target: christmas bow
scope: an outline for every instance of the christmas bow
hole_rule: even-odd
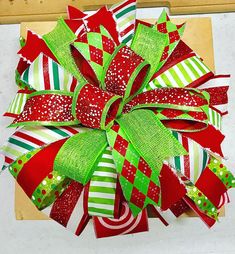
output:
[[[199,128],[206,128],[209,97],[207,93],[195,89],[173,88],[163,88],[141,93],[141,92],[152,76],[158,69],[159,63],[165,47],[166,35],[140,24],[136,32],[138,39],[134,38],[131,48],[125,45],[116,46],[106,29],[102,26],[91,32],[86,33],[73,43],[71,51],[79,71],[76,75],[80,79],[73,93],[62,90],[55,91],[48,90],[33,92],[29,95],[23,110],[14,121],[12,126],[38,125],[65,126],[80,124],[90,128],[101,129],[76,135],[72,137],[62,144],[54,160],[54,171],[86,185],[91,179],[98,159],[108,145],[114,147],[112,128],[118,125],[125,134],[128,143],[132,144],[134,152],[140,155],[142,159],[149,167],[149,176],[159,193],[156,197],[146,201],[142,204],[138,204],[138,200],[125,186],[124,181],[120,181],[126,199],[132,204],[131,208],[134,215],[138,214],[143,208],[152,203],[161,206],[160,196],[159,177],[164,160],[169,158],[186,154],[185,150],[170,132],[161,122],[154,110],[173,111],[178,115],[183,111],[193,117],[193,124],[184,131],[193,131],[195,126],[199,127],[198,123],[202,124]],[[55,31],[43,37],[53,53],[61,63],[65,62],[65,56],[54,46],[57,36],[63,34],[64,42],[60,38],[60,45],[65,45],[71,33],[64,21],[60,20]],[[143,189],[136,180],[133,186],[147,197],[151,197]],[[141,38],[148,40],[151,47],[147,50],[143,51]],[[23,72],[23,77],[30,71],[30,67]],[[114,156],[117,165],[120,160]],[[99,47],[103,47],[103,51],[98,51]],[[24,81],[29,82],[29,76]],[[122,168],[118,172],[122,175]],[[169,122],[178,120],[169,119]],[[145,55],[146,59],[139,55]],[[153,43],[158,40],[159,44]],[[179,115],[176,119],[180,119]]]
[[[145,206],[150,205],[154,208],[178,210],[177,204],[192,207],[210,226],[218,216],[218,210],[221,206],[221,198],[234,184],[234,177],[219,160],[209,155],[200,145],[206,148],[214,156],[223,156],[219,146],[224,136],[211,125],[212,119],[211,115],[216,113],[212,107],[219,104],[216,92],[207,89],[201,90],[193,88],[201,82],[209,79],[212,74],[204,64],[180,40],[185,24],[177,26],[171,23],[164,11],[158,22],[157,29],[141,22],[137,26],[130,47],[120,42],[130,41],[130,37],[120,36],[114,28],[113,15],[118,19],[122,12],[123,4],[110,11],[102,7],[95,15],[101,19],[98,26],[92,17],[69,8],[70,13],[76,20],[59,20],[55,29],[41,38],[29,31],[27,41],[20,51],[21,57],[15,81],[24,89],[19,90],[8,114],[16,116],[11,127],[25,127],[16,131],[9,140],[9,145],[3,149],[12,156],[5,156],[5,163],[26,193],[40,211],[55,202],[49,216],[66,226],[69,220],[61,221],[63,210],[57,209],[67,202],[71,204],[68,211],[72,212],[81,196],[85,199],[81,226],[77,227],[77,234],[81,232],[90,215],[114,218],[119,218],[119,210],[129,214],[129,208],[134,216],[133,223],[146,217]],[[204,159],[198,175],[194,174],[195,179],[191,179],[187,172],[182,172],[181,161],[189,161],[191,146],[203,153]],[[216,145],[201,139],[208,133],[213,133],[217,139]],[[214,186],[205,186],[209,176],[218,187],[215,192]],[[110,22],[103,22],[101,13],[105,13]],[[95,223],[99,226],[103,223],[109,223],[96,218]],[[171,59],[173,50],[178,55],[180,59]],[[187,57],[179,55],[185,50]],[[128,0],[128,6],[133,4],[133,0]],[[226,103],[226,91],[222,101]],[[77,21],[75,15],[83,16]],[[14,145],[21,148],[14,151]],[[32,50],[33,45],[38,46]],[[134,28],[132,23],[129,28]],[[212,102],[209,95],[213,96]],[[189,70],[190,76],[185,70]]]

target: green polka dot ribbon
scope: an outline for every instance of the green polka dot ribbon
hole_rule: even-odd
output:
[[[208,163],[208,168],[217,176],[227,189],[229,189],[233,187],[235,187],[235,178],[231,171],[229,171],[225,165],[217,159],[213,157],[211,158],[209,165]]]
[[[195,186],[191,187],[192,186],[187,186],[187,196],[190,197],[199,208],[202,211],[207,215],[212,218],[215,219],[217,219],[219,213],[217,209],[207,197],[196,187]]]
[[[69,178],[65,177],[65,176],[58,173],[59,172],[53,171],[49,172],[39,183],[40,184],[35,184],[35,179],[34,170],[27,168],[27,163],[44,148],[39,148],[27,153],[20,157],[13,163],[9,166],[9,171],[18,182],[32,201],[37,208],[41,210],[53,203],[58,196],[60,195],[70,182]],[[25,185],[29,186],[33,185],[35,187],[30,191],[29,188],[25,188]]]
[[[183,182],[186,187],[187,191],[186,195],[191,199],[200,210],[208,216],[214,219],[217,219],[218,217],[218,211],[217,209],[211,201],[204,195],[202,191],[197,188],[192,182],[179,171],[177,171],[179,170],[175,171],[178,176]]]

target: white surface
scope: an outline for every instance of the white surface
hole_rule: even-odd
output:
[[[235,190],[230,190],[231,203],[227,206],[226,213],[226,217],[221,219],[210,231],[198,218],[179,219],[172,222],[170,226],[166,227],[157,220],[153,219],[149,220],[150,228],[151,232],[96,240],[94,234],[93,229],[91,224],[86,228],[82,235],[78,238],[53,221],[16,221],[14,215],[14,181],[8,172],[4,172],[0,177],[0,254],[27,254],[32,253],[57,254],[64,253],[71,254],[75,253],[92,254],[99,253],[106,254],[147,253],[201,254],[199,253],[213,254],[218,253],[222,254],[235,253],[234,247],[235,231]],[[3,114],[7,108],[16,91],[16,87],[14,83],[14,72],[17,62],[17,57],[16,53],[18,49],[19,25],[0,25],[0,114]],[[235,77],[235,49],[234,45],[235,39],[235,13],[229,14],[213,14],[203,15],[212,17],[213,25],[215,60],[217,73],[230,73]],[[235,167],[235,141],[233,140],[235,131],[235,114],[232,115],[232,111],[235,107],[235,92],[234,79],[232,79],[232,84],[229,93],[230,104],[229,107],[230,115],[224,119],[224,132],[226,136],[224,143],[224,154],[229,157],[228,164]],[[5,128],[10,122],[7,118],[0,117],[0,143],[7,139],[12,131]],[[138,10],[138,18],[156,18],[160,15],[161,8],[157,9],[146,9]]]

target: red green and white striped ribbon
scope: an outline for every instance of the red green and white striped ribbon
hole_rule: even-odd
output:
[[[120,42],[130,45],[133,35],[135,31],[136,13],[136,0],[128,0],[121,3],[114,5],[110,8],[110,11],[112,11],[114,18],[117,24],[117,29],[119,33],[120,38]]]
[[[109,217],[113,218],[115,214],[116,193],[117,187],[117,177],[116,166],[115,166],[112,154],[111,147],[107,147],[102,156],[100,160],[96,169],[95,170],[90,182],[88,198],[88,211],[91,216]]]
[[[27,153],[43,146],[54,142],[61,139],[72,136],[79,132],[83,132],[87,130],[87,128],[79,127],[48,127],[38,126],[36,127],[26,127],[16,131],[9,139],[5,145],[1,147],[0,153],[4,155],[5,159],[5,164],[4,162],[3,169],[4,169],[14,162],[18,158],[23,155]]]
[[[57,90],[70,91],[74,91],[77,84],[77,80],[66,70],[57,63],[47,56],[41,53],[23,73],[21,76],[21,80],[30,85],[34,89],[38,91],[45,90]]]
[[[211,72],[207,66],[194,54],[189,54],[186,58],[180,61],[176,64],[165,70],[163,66],[162,70],[155,74],[154,77],[144,89],[144,91],[152,90],[157,88],[166,87],[184,87],[189,85],[203,77]]]
[[[195,183],[207,165],[209,160],[209,155],[207,151],[203,149],[204,148],[194,141],[186,137],[185,137],[179,133],[173,131],[172,133],[177,140],[181,143],[188,153],[188,155],[181,156],[171,157],[168,161],[173,167],[174,168],[179,171],[184,175],[193,183]]]

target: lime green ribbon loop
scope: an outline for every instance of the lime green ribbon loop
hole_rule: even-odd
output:
[[[47,45],[56,57],[60,64],[72,74],[80,81],[81,81],[85,80],[78,70],[74,61],[74,60],[71,55],[70,46],[76,39],[77,37],[69,27],[68,27],[63,18],[60,18],[57,23],[56,27],[50,32],[44,35],[43,34],[43,39],[46,43]]]
[[[161,33],[154,29],[141,24],[139,24],[136,30],[135,35],[132,41],[131,48],[133,50],[139,55],[145,59],[150,65],[151,67],[147,77],[146,78],[144,82],[146,84],[150,81],[151,77],[157,72],[159,68],[159,64],[165,47],[167,43],[167,34]]]

